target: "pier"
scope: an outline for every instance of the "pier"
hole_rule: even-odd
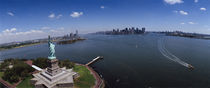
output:
[[[99,76],[99,74],[94,71],[95,70],[88,66],[90,65],[97,61],[104,58],[102,57],[104,56],[99,56],[95,58],[86,64],[85,65],[85,66],[93,75],[96,80],[96,84],[95,84],[94,88],[104,88],[105,84],[103,79]]]
[[[99,56],[97,57],[91,61],[84,65],[88,66],[93,63],[100,59],[103,59],[103,56]]]

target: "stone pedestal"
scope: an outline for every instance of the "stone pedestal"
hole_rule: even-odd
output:
[[[45,87],[50,88],[73,88],[73,82],[74,84],[73,80],[74,76],[78,74],[71,69],[61,68],[58,66],[58,60],[56,59],[49,59],[47,65],[48,63],[48,67],[47,68],[42,70],[41,72],[33,74],[34,78],[31,79],[31,83],[35,85],[35,88],[47,88]]]
[[[58,65],[58,60],[56,59],[48,59],[48,65],[46,73],[52,76],[54,76],[59,73],[61,73],[61,70],[59,66]]]
[[[50,55],[48,57],[48,62],[46,64],[49,66],[46,69],[40,70],[41,72],[33,74],[34,78],[31,79],[31,83],[36,87],[34,88],[73,88],[73,78],[77,73],[73,71],[71,70],[73,69],[60,68],[58,65],[58,60],[56,59],[55,52],[55,46],[50,40],[50,36],[48,37],[49,41],[48,43],[49,45]]]

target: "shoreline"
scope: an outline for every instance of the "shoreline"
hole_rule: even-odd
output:
[[[105,88],[105,84],[104,81],[95,70],[91,67],[83,64],[77,63],[75,63],[75,65],[82,66],[86,68],[88,71],[89,69],[90,74],[92,74],[92,75],[95,79],[95,84],[90,88]],[[5,86],[11,88],[16,88],[18,85],[22,80],[15,84],[11,84],[4,80],[0,78],[0,83]],[[28,61],[24,61],[24,63],[30,65],[28,66],[32,66],[32,63],[34,63],[30,60],[26,60]],[[38,72],[36,70],[33,72]]]
[[[75,65],[79,65],[84,66],[89,70],[94,77],[96,81],[94,86],[92,87],[95,88],[105,88],[105,84],[104,81],[94,69],[89,66],[83,64],[75,63]]]
[[[88,40],[84,38],[77,38],[79,39],[67,40],[61,41],[57,41],[57,44],[62,45],[75,43],[81,41]]]
[[[0,48],[0,51],[2,51],[14,49],[26,47],[31,46],[42,44],[44,43],[32,43],[34,44],[23,45],[15,47],[10,48],[8,49]]]
[[[77,63],[74,64],[77,65],[83,66],[87,69],[88,69],[95,79],[95,86],[94,84],[93,88],[105,88],[105,84],[104,81],[95,70],[91,67],[83,64]],[[31,66],[33,62],[32,63],[29,59],[29,61],[25,61],[25,63]]]
[[[31,46],[37,45],[45,43],[48,43],[46,42],[38,42],[40,43],[35,43],[23,45],[18,46],[10,48],[6,49],[8,48],[0,48],[0,51],[2,51],[14,49],[26,47]],[[59,41],[53,41],[58,43],[57,44],[61,45],[68,44],[76,43],[77,42],[86,40],[88,40],[84,38],[80,38],[80,39],[68,41],[62,41],[62,43],[59,43]]]

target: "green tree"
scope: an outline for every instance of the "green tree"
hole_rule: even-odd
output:
[[[11,64],[12,62],[13,68],[9,69],[11,68],[6,68],[6,69],[2,78],[5,80],[9,81],[11,83],[18,82],[20,78],[23,79],[29,76],[29,73],[34,71],[34,69],[33,68],[22,61],[18,59],[14,59],[16,60],[7,60],[10,61]]]
[[[17,82],[19,81],[19,77],[17,75],[13,75],[11,76],[9,81],[12,82],[16,83]]]
[[[18,75],[15,74],[13,69],[7,69],[4,74],[2,78],[5,80],[10,82],[11,83],[18,82],[19,80],[19,79]]]
[[[48,66],[47,61],[49,59],[45,58],[38,58],[33,60],[33,64],[43,69],[47,67]]]
[[[59,62],[59,66],[62,67],[66,67],[67,69],[72,68],[74,67],[74,63],[69,60],[70,59],[66,59],[64,60],[60,60]]]

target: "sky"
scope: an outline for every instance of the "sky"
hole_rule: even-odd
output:
[[[147,31],[175,31],[177,30],[187,32],[210,34],[210,0],[0,0],[0,43],[5,43],[17,41],[21,41],[28,40],[32,39],[45,38],[49,35],[54,36],[58,36],[74,32],[77,30],[82,34],[90,33],[99,31],[110,30],[114,28],[137,27],[145,27]]]

